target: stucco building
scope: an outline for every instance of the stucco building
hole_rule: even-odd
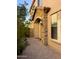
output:
[[[61,42],[60,34],[61,32],[61,24],[60,26],[61,20],[61,5],[60,7],[61,3],[60,2],[62,1],[58,0],[33,0],[32,3],[30,10],[30,14],[32,18],[31,21],[30,28],[33,30],[30,32],[33,32],[32,36],[35,38],[37,38],[42,42],[43,42],[44,45],[48,45],[52,47],[59,52],[60,52]]]

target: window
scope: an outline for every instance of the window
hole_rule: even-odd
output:
[[[52,39],[57,39],[57,23],[55,23],[51,25],[51,35]]]
[[[52,14],[52,18],[51,29],[51,37],[52,39],[56,39],[57,41],[57,13],[53,15]]]

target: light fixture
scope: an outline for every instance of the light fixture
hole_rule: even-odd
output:
[[[44,22],[40,21],[40,24],[43,25],[43,23]]]

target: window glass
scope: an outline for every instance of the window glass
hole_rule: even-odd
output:
[[[51,38],[53,39],[57,39],[57,13],[53,15],[52,14],[52,18],[51,29]]]
[[[57,39],[57,23],[55,23],[51,25],[51,35],[52,39]]]

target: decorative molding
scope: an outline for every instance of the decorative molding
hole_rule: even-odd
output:
[[[49,12],[51,8],[47,7],[44,7],[44,12],[47,13]]]
[[[57,13],[61,11],[61,9],[51,14],[50,16]]]

